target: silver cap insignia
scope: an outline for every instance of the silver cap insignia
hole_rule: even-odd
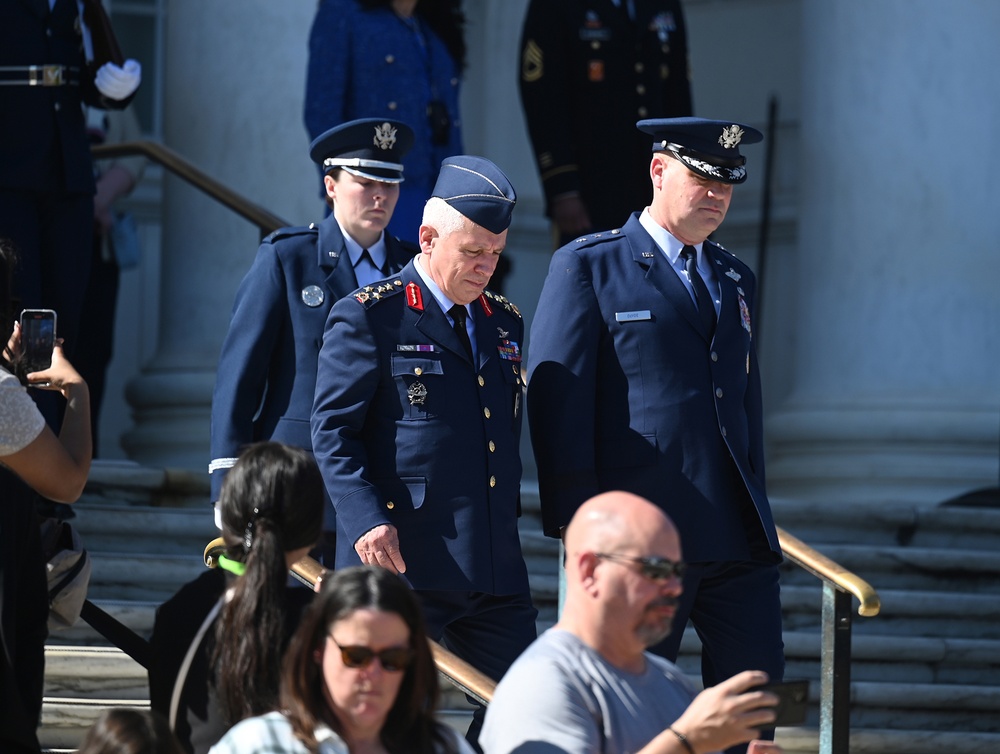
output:
[[[386,150],[390,149],[396,144],[396,136],[397,130],[392,127],[390,123],[386,122],[379,126],[375,126],[375,134],[373,142],[379,149]]]
[[[735,147],[739,144],[744,133],[743,129],[735,124],[724,128],[722,134],[717,142],[727,149],[731,149]]]

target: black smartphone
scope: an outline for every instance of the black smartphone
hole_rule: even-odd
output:
[[[21,312],[20,320],[21,334],[21,344],[28,373],[48,369],[51,365],[52,352],[55,343],[57,315],[55,311],[50,309],[26,309]]]
[[[754,691],[764,691],[777,695],[780,703],[775,707],[776,720],[767,727],[782,727],[802,725],[806,721],[809,693],[809,680],[794,680],[766,684],[750,689]]]

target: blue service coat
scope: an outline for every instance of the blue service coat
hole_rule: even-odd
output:
[[[746,521],[758,519],[771,551],[780,552],[765,485],[760,381],[752,331],[756,281],[750,269],[724,249],[707,241],[704,246],[721,287],[721,308],[714,337],[710,343],[699,327],[698,313],[690,294],[634,213],[623,228],[586,237],[559,249],[553,257],[532,326],[527,399],[532,442],[538,469],[544,530],[555,537],[582,502],[601,491],[624,490],[638,494],[661,506],[679,528],[686,561],[694,562],[750,559]]]
[[[419,17],[419,5],[415,16],[420,36],[389,7],[364,9],[357,0],[320,0],[310,35],[304,118],[311,140],[337,125],[353,119],[383,116],[404,122],[414,130],[413,148],[403,157],[404,181],[400,186],[400,196],[388,228],[396,236],[415,243],[424,205],[430,196],[444,158],[463,153],[459,105],[460,72],[443,41]],[[442,103],[450,125],[445,142],[436,145],[432,138],[427,106],[432,100]]]
[[[528,593],[527,575],[517,532],[521,467],[518,445],[522,421],[520,348],[524,325],[515,307],[501,296],[487,292],[473,303],[477,348],[476,365],[470,361],[443,311],[411,263],[397,276],[340,301],[332,308],[320,354],[312,426],[314,452],[337,513],[337,568],[360,563],[353,544],[365,532],[385,523],[396,527],[407,570],[404,576],[415,589],[478,591],[496,595]]]
[[[319,224],[281,229],[268,236],[259,247],[256,258],[237,291],[230,326],[222,347],[212,401],[211,449],[213,460],[210,466],[213,500],[217,500],[226,474],[245,445],[262,440],[272,440],[311,450],[309,423],[315,389],[317,361],[326,320],[334,302],[357,288],[357,282],[339,225],[332,214]],[[387,261],[391,272],[399,271],[416,251],[386,234]]]

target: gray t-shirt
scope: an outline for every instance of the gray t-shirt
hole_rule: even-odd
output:
[[[564,630],[549,629],[520,656],[503,677],[489,705],[479,742],[485,754],[555,754],[560,751],[575,754],[630,754],[641,749],[679,717],[697,694],[695,689],[677,666],[665,659],[646,653],[647,667],[643,673],[629,673],[611,665],[574,635]]]
[[[11,455],[23,449],[37,438],[44,428],[45,422],[35,403],[15,376],[0,366],[0,457]]]

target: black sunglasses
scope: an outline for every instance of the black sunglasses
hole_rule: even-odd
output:
[[[675,576],[680,579],[686,571],[687,565],[682,561],[674,561],[659,557],[636,557],[617,554],[595,553],[596,557],[614,562],[638,564],[641,575],[654,581],[665,580]]]
[[[377,652],[366,646],[340,646],[333,637],[329,636],[330,640],[340,649],[342,661],[346,667],[357,669],[362,668],[367,668],[377,657],[383,669],[389,672],[397,672],[405,670],[412,662],[414,655],[413,650],[407,647],[392,647]]]

